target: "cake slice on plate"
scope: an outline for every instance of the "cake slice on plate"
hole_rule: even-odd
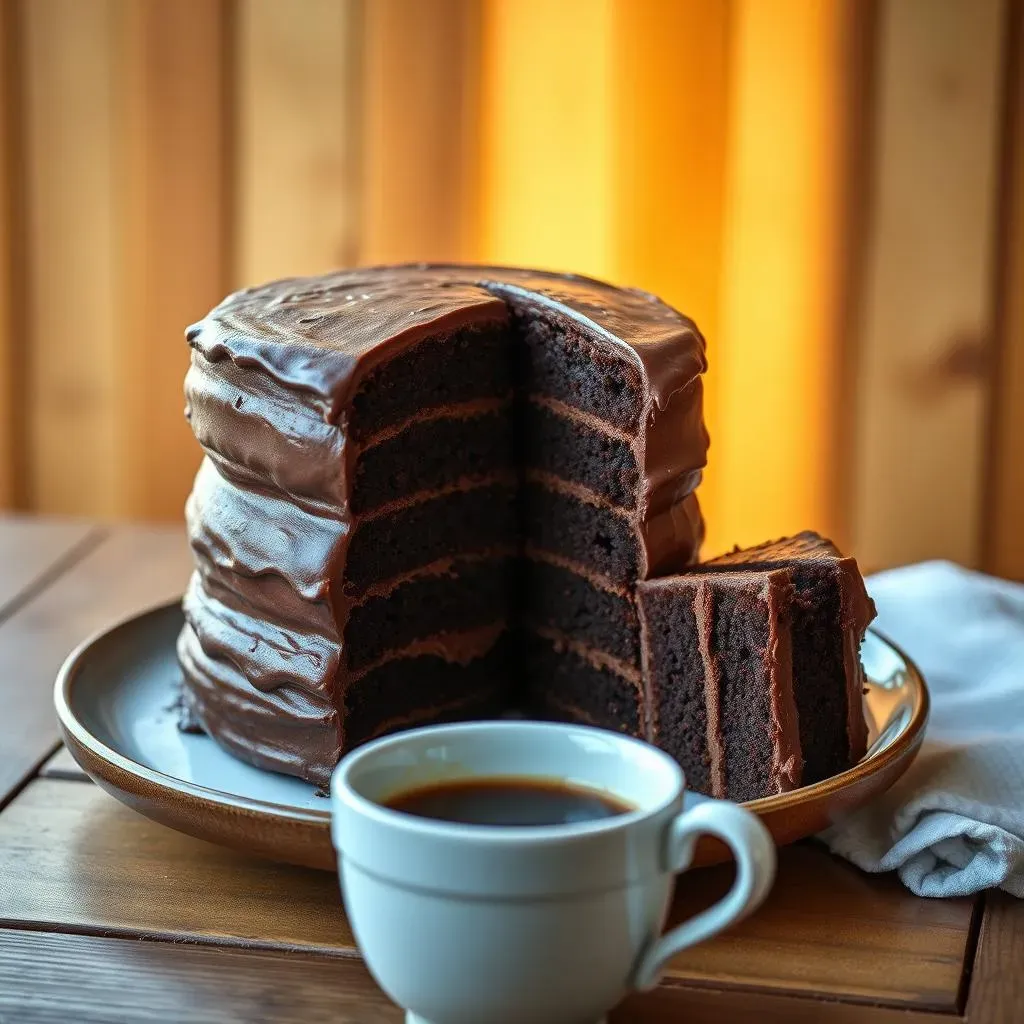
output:
[[[843,557],[834,545],[816,534],[809,532],[728,554],[682,574],[637,584],[650,739],[675,756],[686,770],[692,790],[743,801],[779,793],[829,777],[854,765],[866,752],[867,731],[862,704],[863,673],[858,648],[875,612],[854,559]]]

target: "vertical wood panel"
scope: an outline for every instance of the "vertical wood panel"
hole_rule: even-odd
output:
[[[117,0],[32,0],[22,4],[26,79],[26,159],[28,250],[28,319],[26,396],[29,407],[30,503],[35,510],[55,513],[114,514],[120,505],[116,387],[112,370],[119,357],[116,303],[116,258],[117,186],[113,164]]]
[[[15,0],[0,0],[0,509],[13,507],[16,497],[16,446],[17,416],[15,403],[17,394],[16,329],[16,313],[19,292],[14,277],[17,254],[15,248],[19,241],[15,217],[21,201],[17,170],[19,160],[16,115],[19,100],[18,91]]]
[[[198,447],[183,415],[182,381],[189,362],[183,331],[219,300],[227,289],[226,100],[226,3],[220,0],[122,0],[118,15],[119,76],[115,149],[119,237],[116,270],[118,346],[116,361],[107,368],[116,377],[122,500],[118,512],[136,518],[179,518],[199,460]]]
[[[365,69],[363,178],[365,185],[360,261],[370,263],[415,260],[456,260],[470,258],[476,242],[477,164],[476,160],[481,0],[373,0],[367,5],[364,37]]]
[[[300,6],[273,0],[241,0],[238,6],[236,121],[238,144],[236,204],[235,286],[253,284],[279,277],[316,273],[356,261],[360,210],[359,184],[361,65],[360,38],[361,0],[305,0]]]
[[[856,553],[870,569],[934,556],[976,565],[979,554],[991,309],[1004,3],[1000,0],[882,0],[871,202],[860,323],[854,518]]]
[[[612,203],[612,127],[609,112],[610,63],[613,52],[613,0],[569,0],[553,5],[540,0],[485,0],[483,30],[483,110],[481,127],[482,255],[489,260],[587,273],[600,277],[612,277],[614,269],[610,211]]]
[[[694,318],[708,339],[710,367],[705,380],[705,417],[714,445],[717,433],[716,374],[719,340],[719,321],[729,83],[729,4],[724,0],[616,0],[614,11],[611,114],[615,127],[613,207],[610,211],[615,253],[614,279],[652,291]],[[708,526],[707,549],[725,547],[729,539],[719,534],[721,496],[715,492],[713,473],[701,487],[700,498]]]
[[[999,267],[998,352],[994,367],[995,399],[991,459],[988,469],[987,518],[983,528],[985,570],[1024,581],[1024,358],[1024,10],[1018,2],[1009,25],[1010,65],[1007,80],[1009,105],[1004,123],[1003,205],[998,214],[1002,236]]]
[[[43,0],[22,5],[25,19],[29,298],[28,397],[30,404],[31,501],[39,512],[178,519],[197,461],[197,449],[183,418],[182,380],[188,360],[182,331],[224,293],[225,284],[223,80],[225,3],[220,0]]]
[[[727,544],[747,544],[809,527],[832,533],[835,525],[830,468],[836,454],[829,423],[837,413],[836,379],[844,260],[839,248],[845,195],[844,134],[847,130],[844,83],[848,14],[843,0],[817,4],[788,0],[765,5],[757,0],[738,0],[734,8],[720,339],[716,347],[717,421],[708,476],[722,498],[717,509],[716,535]]]

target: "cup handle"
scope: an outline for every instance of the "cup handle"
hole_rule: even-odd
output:
[[[641,991],[656,987],[667,962],[679,952],[712,936],[747,915],[764,900],[774,880],[776,867],[776,851],[771,835],[756,815],[736,804],[720,800],[708,800],[675,817],[667,828],[665,858],[670,870],[680,872],[688,868],[692,860],[698,837],[703,834],[715,836],[727,844],[735,857],[737,868],[736,878],[730,891],[723,899],[655,940],[642,954],[633,974],[632,987]]]

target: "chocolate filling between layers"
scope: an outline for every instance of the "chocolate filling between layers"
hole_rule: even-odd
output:
[[[524,631],[519,635],[517,647],[521,663],[521,699],[526,712],[540,717],[583,722],[636,736],[643,736],[641,696],[637,683],[628,681],[611,667],[603,667],[584,657],[563,643],[532,631]],[[536,685],[542,679],[546,685]]]

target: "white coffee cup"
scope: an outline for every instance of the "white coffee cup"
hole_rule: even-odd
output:
[[[409,1024],[594,1024],[631,989],[653,988],[671,956],[721,931],[762,903],[775,875],[775,851],[771,838],[757,817],[735,804],[709,799],[683,812],[684,777],[678,765],[664,753],[635,739],[587,727],[519,721],[498,721],[430,727],[397,734],[362,746],[343,759],[332,778],[332,835],[339,859],[342,892],[350,924],[371,973],[389,996],[406,1010]],[[410,789],[448,781],[510,777],[560,781],[605,793],[637,809],[625,813],[579,823],[519,827],[456,824],[395,811],[381,804]],[[735,884],[720,902],[661,936],[676,874],[689,867],[698,836],[715,835],[730,847],[738,863]]]

